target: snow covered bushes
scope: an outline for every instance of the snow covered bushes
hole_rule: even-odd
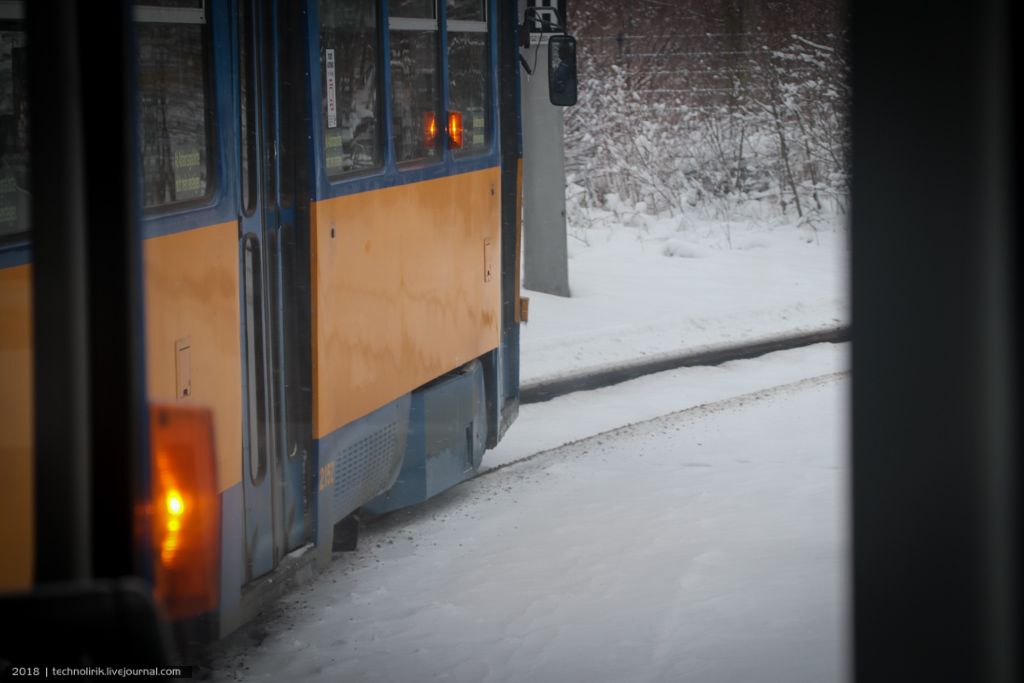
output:
[[[566,111],[567,206],[571,223],[585,225],[594,208],[620,213],[623,207],[649,214],[681,215],[697,211],[724,219],[754,202],[771,205],[773,213],[811,222],[817,214],[845,212],[849,187],[848,76],[845,39],[834,2],[809,3],[803,14],[818,7],[816,21],[804,21],[812,28],[801,34],[801,15],[795,10],[787,22],[770,15],[775,24],[765,26],[753,12],[722,25],[716,3],[681,3],[671,10],[601,12],[600,2],[580,10],[575,29],[580,43],[580,104]]]

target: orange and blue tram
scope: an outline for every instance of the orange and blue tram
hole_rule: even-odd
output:
[[[516,3],[488,0],[143,0],[131,4],[134,134],[137,146],[144,382],[150,443],[136,496],[137,507],[156,519],[143,536],[151,558],[139,568],[172,618],[207,620],[216,636],[234,630],[260,607],[263,586],[293,558],[307,553],[329,562],[335,532],[358,512],[382,513],[428,499],[471,476],[518,412],[519,328],[524,308],[519,292],[521,177],[519,27]],[[33,108],[28,105],[28,31],[22,2],[0,2],[0,436],[0,592],[31,590],[36,579],[38,490],[34,416],[33,254],[37,188],[31,186]],[[159,434],[176,424],[209,445],[185,452]]]

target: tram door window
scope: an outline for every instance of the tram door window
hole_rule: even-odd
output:
[[[399,0],[390,3],[389,26],[393,124],[396,161],[400,163],[440,157],[440,144],[443,139],[444,123],[441,116],[438,59],[438,24],[433,0]]]
[[[256,126],[256,106],[252,100],[255,94],[250,85],[255,75],[250,42],[251,36],[245,35],[244,29],[240,28],[239,53],[239,89],[240,167],[241,211],[244,216],[249,217],[255,213],[258,194],[257,184],[259,176],[258,168],[259,158],[257,151]],[[248,2],[239,2],[238,13],[238,25],[242,27],[247,26]]]
[[[209,37],[202,2],[195,0],[146,0],[135,4],[136,40],[138,59],[139,121],[143,184],[143,205],[147,209],[200,200],[208,197],[212,189],[210,142],[212,137],[209,133],[212,119]]]
[[[488,151],[490,145],[491,111],[489,53],[488,36],[484,0],[448,0],[447,11],[449,111],[462,113],[464,146],[454,152],[458,156],[469,155]]]
[[[0,239],[25,233],[29,230],[30,222],[28,118],[27,68],[26,63],[25,33],[18,21],[0,16]]]
[[[378,73],[377,4],[376,0],[357,0],[353,2],[338,0],[320,0],[321,33],[320,37],[321,81],[323,96],[322,114],[324,131],[324,153],[328,175],[333,176],[378,168],[383,164],[383,127],[381,123],[381,92]]]

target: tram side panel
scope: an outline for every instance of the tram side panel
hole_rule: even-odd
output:
[[[497,351],[502,343],[502,195],[497,97],[496,5],[493,1],[463,7],[391,4],[386,19],[381,5],[367,0],[357,4],[363,13],[339,14],[332,0],[310,3],[310,110],[315,198],[311,207],[313,430],[316,442],[317,543],[329,543],[332,525],[360,505],[376,513],[418,502],[462,480],[475,470],[490,434],[487,389],[494,393]],[[396,481],[384,495],[365,506],[371,472],[373,483]]]
[[[418,495],[403,495],[372,507],[376,513],[417,502],[461,480],[478,465],[486,434],[486,417],[473,411],[473,404],[484,410],[483,377],[478,364],[468,371],[478,376],[460,392],[470,406],[444,409],[396,412],[395,421],[370,430],[361,422],[369,415],[380,421],[379,410],[404,396],[414,402],[432,400],[415,394],[420,387],[499,348],[501,311],[499,171],[496,167],[317,202],[313,208],[314,290],[314,435],[317,440],[320,520],[317,542],[329,542],[330,526],[352,511],[354,503],[340,489],[365,466],[357,462],[362,456],[378,459],[393,481],[403,458],[427,460],[425,441],[394,442],[390,433],[418,433],[416,420],[432,422],[425,428],[467,450],[443,455],[468,465],[429,486],[424,463]],[[352,434],[367,431],[358,439],[385,451],[364,456],[351,445]],[[430,463],[443,470],[453,467],[432,453]]]
[[[17,7],[7,8],[7,16],[0,16],[0,487],[0,549],[0,591],[26,589],[32,583],[34,552],[34,503],[33,416],[32,275],[30,237],[30,220],[27,67],[27,48],[24,24],[20,19]]]
[[[144,268],[147,392],[151,402],[186,403],[212,409],[217,480],[221,508],[220,587],[220,618],[224,632],[238,625],[238,603],[243,580],[244,528],[242,497],[242,399],[238,248],[236,222],[211,225],[148,239],[143,242]]]
[[[8,550],[0,554],[0,591],[28,589],[32,584],[34,548],[34,520],[33,397],[32,376],[33,358],[31,312],[31,265],[26,263],[8,266],[0,262],[0,375],[3,379],[0,388],[0,481],[3,487],[0,503],[0,546]],[[0,251],[0,259],[6,255]]]
[[[314,432],[320,439],[390,401],[496,348],[499,342],[500,303],[499,176],[497,167],[317,202],[313,208],[315,277],[314,302]]]
[[[144,272],[148,395],[152,402],[172,403],[182,401],[213,408],[218,487],[221,492],[240,482],[242,418],[239,297],[239,272],[237,252],[237,224],[229,222],[147,239],[144,243]]]

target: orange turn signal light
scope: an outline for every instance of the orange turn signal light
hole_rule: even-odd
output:
[[[150,407],[150,441],[152,460],[151,538],[154,550],[154,596],[169,618],[178,619],[196,616],[217,609],[219,598],[220,532],[220,510],[214,454],[212,416],[210,410],[188,406],[154,405]]]
[[[438,127],[437,118],[435,112],[425,112],[422,117],[423,121],[423,139],[425,148],[430,149],[435,146],[438,133]]]
[[[454,111],[448,113],[448,136],[450,149],[461,149],[463,146],[464,135],[463,120],[463,116],[461,112]]]

